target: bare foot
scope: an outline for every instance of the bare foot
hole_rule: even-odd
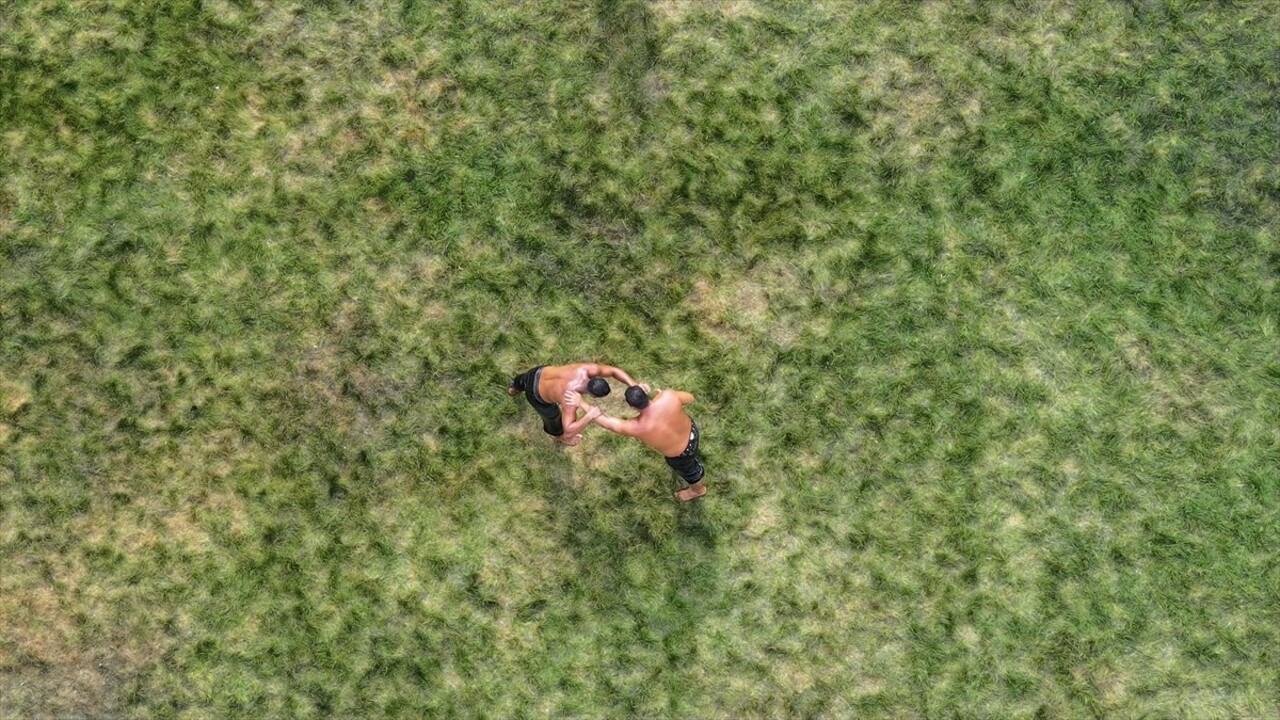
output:
[[[562,436],[557,436],[556,439],[568,446],[577,446],[582,440],[582,434],[576,434],[576,435],[566,438]]]
[[[676,498],[682,502],[686,502],[705,495],[707,491],[703,480],[699,480],[698,482],[687,486],[686,488],[675,493]]]
[[[508,394],[511,396],[517,395],[520,391],[510,385],[507,389]]]

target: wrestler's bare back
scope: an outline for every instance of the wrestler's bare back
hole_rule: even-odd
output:
[[[568,410],[564,406],[562,399],[567,390],[578,392],[584,391],[592,370],[597,368],[596,363],[577,363],[563,366],[548,366],[544,367],[539,377],[538,394],[545,402],[553,402],[561,404],[562,410]]]
[[[683,410],[683,405],[694,400],[690,394],[672,390],[661,390],[651,399],[649,404],[633,422],[632,431],[636,437],[668,458],[678,455],[688,446],[692,423],[691,419]]]

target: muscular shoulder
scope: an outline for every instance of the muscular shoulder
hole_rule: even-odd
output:
[[[682,404],[678,396],[677,391],[665,389],[660,391],[651,401],[652,405],[666,413],[677,411],[681,408]]]
[[[542,376],[548,378],[553,378],[558,380],[571,378],[582,371],[586,363],[573,363],[569,364],[556,366],[546,366],[543,371]]]
[[[629,421],[632,434],[636,437],[642,439],[647,439],[656,431],[660,424],[658,420],[658,416],[650,411],[642,414]]]

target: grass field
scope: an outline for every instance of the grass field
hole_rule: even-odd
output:
[[[20,0],[0,6],[0,717],[172,717],[1277,718],[1280,701],[1280,15],[1271,2],[931,2],[615,0],[439,1]],[[653,384],[695,392],[710,494],[686,505],[658,454],[595,427],[576,449],[552,448],[530,407],[503,392],[511,375],[538,363],[608,361]]]

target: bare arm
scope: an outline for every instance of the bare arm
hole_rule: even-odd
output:
[[[586,411],[581,418],[576,419],[564,426],[564,435],[570,437],[577,434],[594,420],[598,418],[603,412],[597,407],[585,405]],[[576,414],[576,407],[564,408],[570,413]]]
[[[597,364],[598,372],[598,376],[615,378],[624,383],[629,387],[637,384],[633,378],[627,373],[621,369],[612,366],[601,364]]]
[[[639,423],[634,420],[626,420],[601,414],[595,418],[595,423],[606,429],[618,434],[628,436],[638,436],[639,432]]]
[[[564,416],[574,419],[564,427],[564,436],[570,436],[576,435],[603,412],[597,407],[582,403],[580,394],[573,391],[567,391],[562,398],[562,412]],[[577,411],[579,407],[587,410],[581,418],[577,418]]]

